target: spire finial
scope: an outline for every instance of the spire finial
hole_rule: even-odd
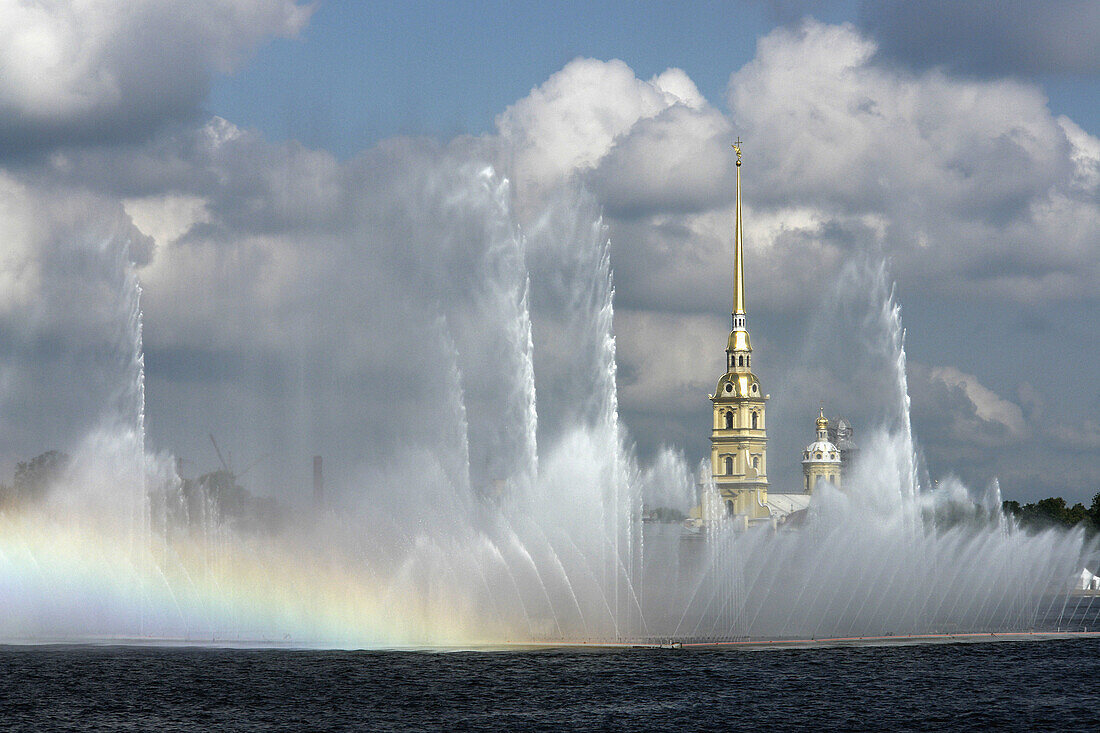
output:
[[[740,146],[742,142],[738,136],[736,141],[731,145],[736,152],[736,165],[739,166],[741,165],[741,151]]]

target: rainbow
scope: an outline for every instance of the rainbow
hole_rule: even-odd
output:
[[[248,645],[276,644],[309,647],[370,648],[466,645],[478,646],[516,639],[513,630],[488,624],[471,602],[439,589],[426,594],[391,575],[342,557],[311,552],[278,537],[234,535],[220,529],[213,537],[192,533],[167,539],[152,532],[133,532],[103,521],[12,512],[0,516],[0,596],[6,611],[0,619],[0,639],[7,641],[67,641],[122,640]]]

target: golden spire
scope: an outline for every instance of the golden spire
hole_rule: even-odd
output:
[[[734,315],[745,313],[743,262],[741,187],[741,178],[740,174],[741,158],[740,137],[731,145],[736,152],[736,197],[735,220],[735,242],[734,265],[735,274],[734,291]]]
[[[744,290],[741,200],[741,181],[740,177],[741,155],[740,138],[732,145],[737,154],[735,226],[734,275],[734,298],[732,320],[732,329],[727,346],[728,360],[728,368],[732,371],[735,365],[735,358],[733,352],[751,352],[746,322]],[[736,358],[736,366],[748,368],[748,361],[743,354]]]

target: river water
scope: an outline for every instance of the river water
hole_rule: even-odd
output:
[[[57,729],[190,731],[313,730],[711,730],[756,727],[761,729],[938,730],[1097,730],[1100,709],[1100,638],[1047,641],[767,650],[551,650],[531,652],[356,652],[83,646],[0,647],[0,728],[13,730]]]

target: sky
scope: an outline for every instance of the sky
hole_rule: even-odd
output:
[[[997,478],[1005,497],[1032,500],[1054,494],[1087,503],[1100,487],[1100,344],[1094,329],[1100,278],[1100,7],[1087,2],[1025,2],[376,3],[233,0],[37,3],[1,0],[0,13],[0,482],[17,463],[49,448],[75,450],[118,393],[119,348],[127,343],[126,262],[142,283],[148,446],[181,458],[187,476],[217,468],[211,433],[256,490],[292,499],[310,480],[312,454],[323,454],[336,491],[353,492],[379,473],[423,465],[443,438],[434,415],[458,409],[443,383],[462,392],[473,467],[488,482],[504,470],[494,463],[506,444],[503,349],[517,338],[504,316],[527,279],[542,442],[584,412],[571,406],[570,282],[602,236],[612,242],[619,413],[643,463],[667,444],[693,464],[707,453],[708,395],[721,369],[728,316],[734,137],[744,139],[746,269],[756,371],[773,398],[769,424],[772,486],[798,481],[798,448],[810,439],[819,402],[864,430],[874,421],[874,388],[855,353],[868,347],[850,307],[874,280],[852,276],[852,263],[886,261],[904,319],[914,429],[931,478],[958,477],[978,491]],[[522,273],[500,247],[525,236]]]

